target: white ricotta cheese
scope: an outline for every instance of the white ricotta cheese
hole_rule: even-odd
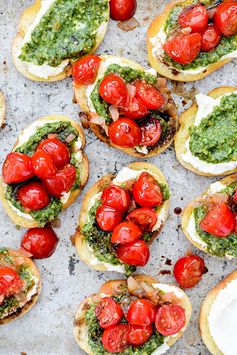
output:
[[[157,221],[152,230],[152,232],[157,231],[155,230],[159,230],[159,229],[164,222],[166,217],[167,211],[166,212],[166,207],[164,206],[158,210],[157,213]]]
[[[178,298],[183,298],[184,294],[180,289],[175,286],[161,283],[153,283],[152,286],[156,289],[158,289],[166,293],[172,292]]]
[[[207,245],[199,236],[196,230],[196,228],[194,214],[192,213],[189,219],[188,225],[186,229],[189,235],[193,241],[197,243],[204,248],[208,247],[207,246]]]
[[[135,148],[137,151],[138,152],[145,155],[149,153],[147,152],[149,152],[147,147],[145,146],[135,146]]]
[[[75,150],[80,150],[82,147],[82,141],[80,137],[79,136],[73,145]]]
[[[120,273],[124,273],[125,271],[124,265],[115,265],[101,261],[97,258],[96,257],[93,252],[92,248],[87,244],[88,249],[90,250],[92,254],[91,255],[90,263],[95,266],[99,264],[103,264],[107,269],[107,270],[111,271],[115,271]]]
[[[19,216],[29,220],[33,220],[32,216],[29,214],[21,212],[19,209],[12,205],[12,203],[8,201],[9,206],[10,206],[15,213]]]
[[[220,192],[226,188],[226,185],[218,181],[216,182],[211,184],[208,190],[208,193],[210,193],[214,194]]]
[[[169,350],[170,347],[168,346],[166,342],[167,340],[166,338],[166,341],[153,352],[152,351],[152,355],[161,355],[165,353]]]
[[[63,193],[62,198],[61,196],[60,200],[63,204],[67,203],[67,202],[69,198],[71,193],[69,192],[71,191]]]

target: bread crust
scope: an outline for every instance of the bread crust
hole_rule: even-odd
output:
[[[84,197],[79,217],[78,226],[75,235],[75,245],[78,253],[81,259],[86,263],[93,268],[97,270],[104,271],[108,270],[108,266],[104,262],[100,262],[96,265],[92,264],[93,252],[89,248],[84,235],[82,234],[83,227],[87,222],[88,210],[91,199],[98,193],[103,191],[105,187],[109,185],[115,177],[115,174],[108,174],[95,183],[87,192]],[[151,172],[155,174],[160,178],[158,179],[168,185],[168,184],[164,176],[160,170],[155,165],[143,162],[135,162],[128,165],[127,167],[135,170],[139,170],[146,169]],[[168,215],[169,205],[169,200],[166,200],[163,205],[165,210],[165,217],[163,222],[158,230],[154,232],[149,243],[150,245],[160,232],[166,219]]]
[[[13,61],[17,69],[22,75],[31,80],[35,81],[50,82],[62,80],[71,75],[72,71],[71,67],[73,62],[69,60],[69,63],[63,71],[57,75],[48,77],[47,79],[39,77],[33,74],[28,71],[27,65],[18,58],[18,53],[23,41],[27,31],[29,27],[34,21],[37,14],[41,7],[41,0],[35,0],[35,3],[24,10],[21,16],[19,23],[19,28],[15,38],[14,37],[12,48],[12,55]],[[102,42],[108,27],[109,15],[109,6],[108,9],[108,18],[106,24],[101,31],[98,31],[97,33],[95,46],[94,47],[89,54],[93,53],[98,47]],[[76,58],[79,59],[80,57]]]
[[[6,200],[5,195],[4,187],[2,178],[0,181],[0,199],[2,202],[3,206],[6,211],[8,215],[15,224],[25,228],[29,228],[38,227],[38,222],[34,220],[30,220],[18,215],[12,208],[9,204],[8,200]],[[82,156],[83,158],[80,164],[81,180],[81,184],[80,188],[73,191],[71,191],[70,195],[66,203],[63,204],[62,210],[63,210],[70,206],[74,201],[84,187],[88,179],[89,175],[89,162],[87,156],[83,151]],[[53,116],[46,116],[38,119],[35,121],[45,121],[56,120],[69,121],[72,125],[78,132],[80,138],[82,142],[82,146],[81,149],[83,150],[85,146],[85,136],[83,131],[79,124],[75,121],[65,116],[57,115]],[[13,147],[13,151],[17,146],[19,141],[18,137],[17,140]],[[23,130],[20,134],[21,134],[25,131]]]
[[[85,320],[85,315],[87,311],[91,304],[99,302],[103,295],[110,296],[114,296],[119,295],[118,288],[128,285],[126,280],[111,280],[101,285],[100,292],[91,296],[86,298],[79,306],[74,321],[74,335],[77,342],[80,347],[89,355],[93,355],[93,353],[87,342],[87,335],[88,329]],[[178,290],[183,292],[183,296],[181,299],[180,305],[185,309],[186,319],[186,323],[185,327],[175,337],[171,337],[167,342],[167,346],[171,347],[182,335],[189,323],[192,311],[192,306],[190,301],[187,295],[180,288],[175,286]],[[134,279],[139,282],[140,281],[150,284],[155,283],[160,283],[157,279],[148,275],[142,274],[144,275],[133,275]]]
[[[3,127],[5,123],[6,108],[6,104],[4,95],[2,91],[0,89],[0,127]]]
[[[212,355],[222,355],[224,354],[220,351],[210,333],[210,331],[208,321],[208,317],[212,306],[220,290],[224,289],[228,283],[237,278],[237,270],[236,270],[230,274],[213,288],[207,295],[201,306],[199,322],[200,329],[201,335],[203,341]]]
[[[102,127],[96,124],[90,123],[91,113],[90,108],[89,108],[86,94],[86,90],[87,86],[85,85],[80,85],[73,83],[75,97],[83,112],[84,112],[88,115],[88,119],[89,127],[100,140],[105,143],[109,146],[113,147],[131,156],[139,158],[145,158],[160,154],[173,142],[175,134],[178,128],[178,122],[177,113],[170,112],[169,117],[170,115],[171,125],[173,130],[162,146],[151,150],[148,154],[139,153],[136,149],[132,148],[127,148],[121,147],[112,143]],[[122,62],[135,69],[140,70],[146,70],[142,66],[132,61],[125,58],[119,58]],[[108,60],[112,58],[117,58],[114,56],[108,55],[104,55],[99,57],[104,61]],[[174,105],[173,99],[169,98],[170,99]]]
[[[189,233],[188,233],[187,229],[190,218],[195,208],[203,202],[204,196],[208,194],[209,188],[205,190],[202,195],[192,201],[185,209],[182,214],[182,218],[181,223],[182,229],[187,239],[196,247],[204,252],[208,253],[208,254],[213,256],[212,254],[208,252],[206,248],[202,245],[193,240]],[[237,174],[233,174],[220,180],[221,183],[227,186],[236,181],[237,181]],[[229,259],[226,257],[225,257],[225,258]]]
[[[222,174],[218,173],[219,174],[209,173],[205,173],[195,168],[189,163],[183,160],[182,156],[186,151],[185,144],[189,137],[189,128],[194,125],[194,123],[198,108],[198,105],[195,103],[188,109],[182,113],[179,119],[180,127],[175,137],[175,142],[174,140],[176,154],[177,158],[182,165],[187,169],[199,175],[206,176],[214,176],[227,175],[236,172],[237,168],[223,172]],[[207,95],[215,99],[222,95],[236,91],[237,89],[236,87],[228,86],[221,86],[210,91]]]
[[[151,40],[164,26],[171,11],[175,6],[182,3],[187,1],[181,1],[173,1],[166,5],[164,9],[161,14],[154,18],[148,30],[147,35],[148,60],[152,67],[156,69],[159,74],[173,80],[186,82],[200,80],[221,67],[232,60],[234,58],[229,58],[221,60],[213,64],[208,65],[208,67],[203,69],[200,73],[192,74],[186,74],[170,67],[166,65],[153,54],[153,50],[154,46],[152,45]]]
[[[28,257],[24,255],[19,251],[8,249],[9,252],[11,256],[16,257],[24,258],[24,263],[28,265],[30,268],[35,277],[36,277],[40,280],[39,281],[37,289],[37,293],[32,297],[30,301],[26,303],[24,307],[20,308],[17,312],[13,313],[2,319],[0,319],[0,325],[6,324],[11,322],[21,317],[29,311],[36,303],[38,299],[41,292],[41,288],[42,286],[40,274],[39,270],[34,262]]]

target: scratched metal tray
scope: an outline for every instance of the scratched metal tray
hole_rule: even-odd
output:
[[[80,261],[69,237],[74,233],[81,204],[84,193],[61,216],[61,226],[57,231],[60,240],[57,250],[51,258],[36,262],[42,274],[43,288],[38,304],[22,319],[0,328],[0,355],[18,355],[24,352],[28,355],[60,354],[83,354],[75,342],[72,331],[73,317],[79,303],[86,296],[96,292],[104,281],[114,278],[119,278],[119,274],[96,272]],[[50,114],[64,114],[78,120],[78,106],[72,103],[73,93],[70,78],[63,81],[50,84],[33,82],[26,79],[17,72],[12,62],[11,53],[11,44],[16,31],[20,14],[25,7],[30,5],[33,1],[13,0],[0,0],[0,87],[6,96],[7,104],[7,126],[0,131],[0,147],[1,165],[5,156],[10,150],[21,129],[39,117]],[[174,213],[175,206],[184,208],[189,201],[200,194],[214,179],[198,176],[184,169],[176,159],[172,146],[161,155],[148,160],[161,168],[168,180],[172,193],[169,217],[161,234],[153,244],[151,250],[151,258],[147,266],[142,271],[159,277],[161,281],[174,282],[173,276],[168,273],[172,268],[175,261],[188,250],[193,249],[184,236],[180,227],[180,217]],[[128,33],[118,28],[116,22],[111,21],[105,39],[98,52],[128,57],[148,67],[146,51],[146,31],[153,17],[163,8],[165,1],[138,0],[138,9],[135,17],[141,25]],[[198,254],[205,257],[208,272],[198,286],[188,291],[193,305],[193,313],[190,325],[181,339],[170,349],[169,354],[204,354],[208,353],[199,336],[198,321],[200,305],[206,294],[219,280],[237,267],[236,261],[221,261],[198,252]],[[90,161],[90,178],[84,192],[100,177],[109,172],[119,170],[134,159],[102,144],[91,132],[86,132],[87,141],[86,152]],[[234,85],[237,81],[236,62],[233,61],[203,80],[189,84],[173,84],[176,102],[182,112],[185,103],[189,104],[196,91],[206,92],[220,85]],[[1,245],[18,249],[23,230],[17,230],[0,205],[1,221]]]

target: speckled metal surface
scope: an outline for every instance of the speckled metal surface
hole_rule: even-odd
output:
[[[57,250],[51,258],[36,262],[42,273],[43,289],[38,304],[22,319],[0,328],[0,355],[16,355],[22,352],[28,355],[61,354],[82,354],[74,339],[72,331],[73,317],[79,303],[86,296],[96,292],[101,284],[106,280],[120,277],[115,273],[103,273],[92,270],[77,257],[75,249],[70,240],[70,236],[74,233],[84,192],[75,203],[60,216],[61,226],[57,231],[60,240]],[[194,249],[186,239],[180,227],[180,217],[173,212],[175,207],[184,208],[188,202],[201,193],[214,179],[198,176],[184,169],[176,159],[173,146],[161,155],[148,160],[161,168],[168,180],[172,193],[169,217],[161,234],[153,244],[151,250],[151,258],[147,266],[142,271],[157,277],[161,270],[172,270],[174,262],[188,250],[192,250],[199,255],[204,257],[208,271],[196,288],[187,291],[193,305],[193,313],[190,325],[182,338],[170,349],[169,354],[204,354],[208,353],[199,336],[198,323],[200,304],[209,290],[221,279],[237,267],[237,261],[225,261],[208,256]],[[63,114],[78,120],[78,106],[72,103],[73,93],[70,79],[50,84],[32,82],[26,79],[17,72],[12,62],[11,53],[11,44],[17,29],[18,20],[23,9],[33,2],[28,0],[1,0],[0,13],[0,87],[6,96],[7,106],[6,128],[0,130],[0,158],[2,163],[5,156],[10,150],[21,129],[39,117],[51,114]],[[152,19],[164,6],[165,1],[139,0],[136,17],[141,26],[130,32],[124,32],[118,28],[116,22],[111,21],[105,39],[98,52],[125,56],[147,67],[146,41],[146,31]],[[84,193],[98,178],[109,172],[118,170],[134,159],[102,144],[90,132],[86,132],[87,143],[86,149],[90,162],[90,177]],[[203,80],[185,85],[185,91],[181,83],[177,88],[187,96],[197,90],[205,93],[219,85],[234,85],[237,81],[236,61],[233,61]],[[17,230],[1,206],[1,245],[18,249],[23,230]],[[172,275],[159,276],[160,280],[172,283],[174,279]],[[176,102],[183,111],[182,97],[175,95]],[[168,265],[167,258],[171,260],[172,265]]]

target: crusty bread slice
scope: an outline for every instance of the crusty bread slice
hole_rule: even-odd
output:
[[[104,271],[109,270],[108,265],[103,262],[99,262],[95,264],[91,262],[94,257],[92,250],[88,246],[86,239],[82,232],[84,226],[87,222],[88,218],[89,207],[91,199],[98,193],[103,191],[112,181],[116,176],[112,174],[109,174],[103,177],[88,190],[84,197],[79,217],[78,226],[75,235],[75,244],[79,255],[82,260],[93,268],[97,270]],[[147,171],[157,175],[159,181],[164,183],[168,185],[166,180],[162,172],[155,165],[143,162],[135,162],[128,165],[128,169],[129,168],[136,170],[141,170],[146,169]],[[165,210],[165,216],[164,221],[167,218],[169,206],[169,200],[166,200],[163,205],[163,207]],[[163,222],[159,229],[153,233],[150,243],[155,239],[160,232],[164,223]]]
[[[187,229],[189,222],[191,216],[195,208],[201,204],[207,194],[210,194],[209,189],[209,187],[201,196],[193,200],[185,209],[182,214],[182,223],[181,221],[183,231],[188,240],[196,247],[201,250],[207,253],[208,253],[207,249],[200,243],[200,244],[195,240],[193,240]],[[220,182],[224,185],[228,186],[232,183],[237,181],[237,174],[233,174],[220,180]]]
[[[144,155],[133,148],[124,148],[120,146],[113,144],[110,140],[103,128],[99,125],[90,122],[91,112],[88,103],[86,92],[87,86],[85,85],[79,85],[74,83],[74,89],[75,97],[82,110],[88,115],[88,121],[90,128],[99,139],[108,145],[118,149],[129,155],[134,157],[145,158],[160,154],[173,142],[176,131],[178,127],[178,122],[176,109],[172,110],[168,110],[166,113],[170,116],[170,121],[171,131],[167,138],[162,146],[158,146],[154,149],[152,149],[149,153]],[[132,61],[125,58],[117,57],[109,55],[100,56],[101,60],[106,63],[108,61],[114,58],[118,58],[123,63],[134,69],[141,70],[145,70],[142,66]],[[169,92],[169,101],[172,105],[174,109],[175,106],[174,102]],[[98,75],[103,76],[103,72],[100,70]]]
[[[227,175],[233,173],[237,171],[237,169],[229,170],[221,174],[205,173],[192,166],[191,164],[187,162],[182,159],[182,155],[186,152],[185,144],[189,137],[189,128],[193,126],[196,116],[198,108],[197,104],[193,104],[191,107],[182,113],[179,119],[180,127],[176,135],[175,140],[175,147],[176,155],[180,163],[187,169],[199,175],[208,176],[214,176]],[[235,87],[229,86],[222,86],[217,88],[216,88],[209,92],[208,95],[213,98],[217,98],[225,94],[233,92],[237,90]]]
[[[236,270],[230,274],[212,289],[207,295],[201,306],[199,322],[200,330],[203,341],[212,355],[223,355],[222,351],[220,351],[211,335],[209,327],[208,318],[211,308],[220,290],[224,289],[228,283],[237,278],[237,270]]]
[[[5,98],[4,95],[0,89],[0,127],[3,127],[5,122],[6,106]]]
[[[101,285],[100,292],[91,296],[86,298],[79,306],[74,321],[74,335],[77,342],[80,347],[88,354],[93,355],[93,353],[87,341],[87,335],[88,329],[85,321],[85,317],[86,311],[90,308],[91,304],[99,302],[102,297],[111,296],[116,296],[120,294],[119,290],[127,286],[127,280],[111,280]],[[168,339],[167,344],[170,348],[181,336],[186,329],[190,320],[191,315],[192,311],[192,306],[190,301],[187,295],[181,289],[177,287],[172,285],[172,287],[176,287],[178,291],[183,293],[183,297],[181,298],[179,303],[185,310],[186,320],[186,324],[184,328],[176,335],[178,336],[173,336]],[[156,284],[160,282],[155,278],[148,275],[142,274],[144,275],[134,275],[133,278],[137,281],[146,283],[150,285]]]
[[[24,259],[24,263],[28,265],[32,271],[33,275],[39,279],[39,283],[38,285],[36,294],[33,295],[30,301],[26,303],[24,307],[18,309],[17,312],[11,314],[4,318],[0,319],[0,325],[2,325],[8,323],[21,317],[26,313],[34,306],[38,299],[41,292],[41,280],[40,273],[35,263],[28,257],[27,257],[19,251],[8,249],[8,250],[10,254],[13,258],[22,258]]]
[[[213,64],[208,65],[208,67],[203,69],[200,73],[191,73],[179,72],[178,70],[171,67],[167,64],[163,63],[163,61],[158,59],[154,52],[154,45],[151,40],[155,36],[159,33],[158,32],[164,28],[168,17],[173,8],[179,4],[187,1],[176,0],[178,1],[173,1],[167,4],[163,11],[158,16],[154,18],[148,30],[147,37],[148,59],[152,67],[154,67],[159,74],[170,79],[178,81],[186,81],[184,82],[200,80],[205,77],[211,73],[224,65],[234,58],[229,58],[220,60]]]
[[[69,61],[69,64],[62,72],[55,76],[52,76],[46,79],[34,75],[28,71],[28,66],[22,61],[18,58],[18,54],[23,42],[25,36],[29,27],[34,21],[41,7],[41,0],[35,0],[35,3],[31,6],[26,8],[23,12],[20,19],[18,32],[13,42],[12,51],[13,61],[18,71],[24,76],[29,79],[36,81],[43,81],[47,82],[56,81],[62,80],[71,75],[71,69],[72,61]],[[96,35],[96,42],[94,47],[89,54],[94,52],[102,42],[104,37],[107,30],[109,18],[109,7],[108,5],[107,22],[102,25]]]
[[[33,220],[20,216],[13,210],[8,201],[5,197],[5,192],[4,185],[2,179],[0,179],[0,198],[5,209],[8,215],[12,220],[15,224],[25,228],[30,228],[37,227],[38,225],[37,221]],[[79,164],[80,168],[81,176],[80,175],[81,181],[81,187],[71,192],[67,202],[63,204],[63,209],[65,209],[72,204],[81,191],[85,185],[87,181],[89,174],[89,164],[88,159],[85,153],[83,151],[82,156],[83,158],[81,163]],[[52,120],[56,120],[69,121],[72,125],[78,132],[80,138],[82,142],[82,146],[81,149],[83,150],[85,146],[85,136],[83,131],[79,124],[75,121],[65,116],[56,115],[54,116],[48,116],[40,118],[36,121],[45,121],[47,122]],[[13,148],[14,149],[18,144],[18,138]],[[23,134],[24,130],[20,133]]]

